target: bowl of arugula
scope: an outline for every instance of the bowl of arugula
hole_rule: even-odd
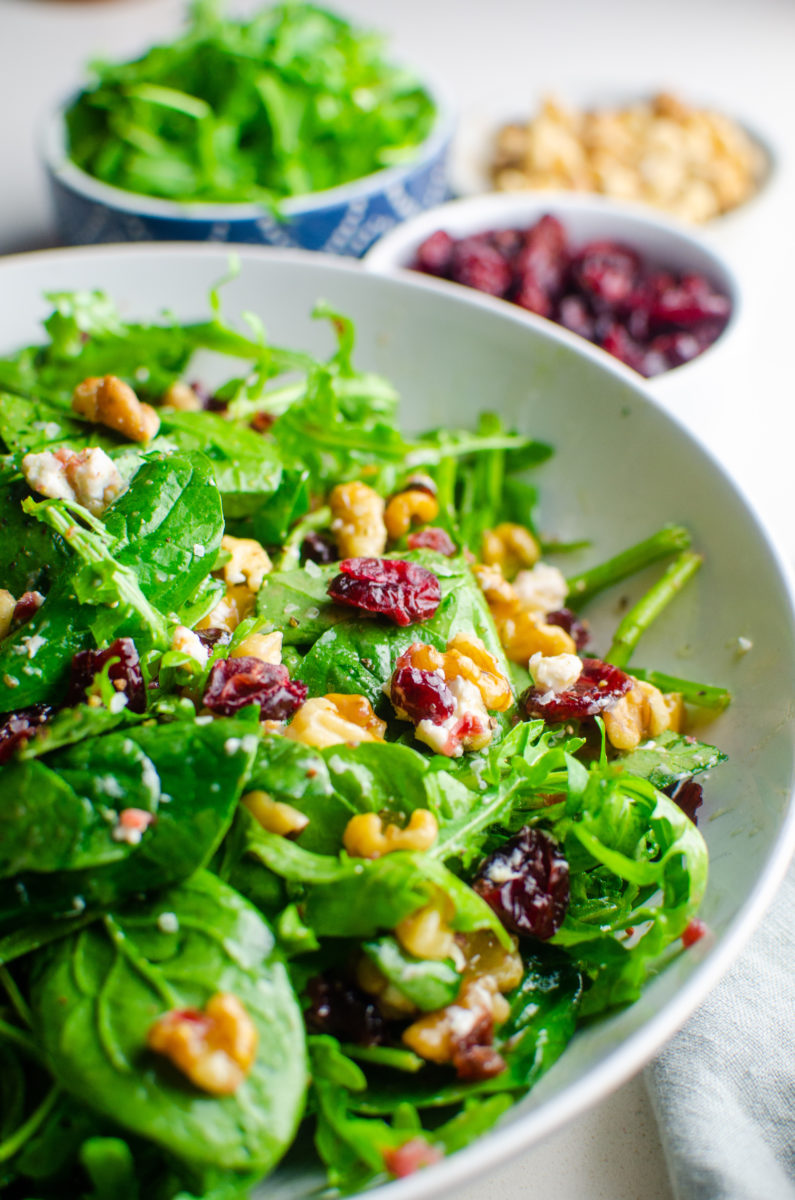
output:
[[[785,567],[752,508],[704,445],[667,413],[632,372],[551,324],[465,289],[442,289],[420,277],[382,277],[327,256],[249,249],[230,278],[224,247],[146,245],[46,252],[0,263],[3,333],[0,363],[0,963],[0,1036],[9,1113],[0,1142],[3,1188],[9,1197],[122,1192],[195,1197],[374,1189],[417,1200],[464,1182],[549,1133],[638,1070],[693,1010],[741,949],[783,875],[793,846],[793,597]]]
[[[393,225],[447,198],[446,161],[454,124],[445,103],[410,70],[385,59],[381,38],[311,4],[285,4],[263,9],[245,21],[225,17],[213,1],[193,6],[187,31],[170,44],[153,47],[133,62],[94,64],[92,80],[57,112],[44,132],[43,156],[61,240],[68,244],[154,240],[196,240],[279,245],[357,256]]]

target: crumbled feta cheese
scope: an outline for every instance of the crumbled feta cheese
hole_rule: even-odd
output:
[[[23,474],[31,489],[47,497],[78,502],[95,515],[101,515],[105,509],[124,489],[121,477],[114,463],[100,447],[93,447],[74,454],[61,450],[56,453],[49,451],[26,454],[22,461]]]
[[[233,737],[225,739],[224,746],[224,750],[227,755],[235,755],[241,747],[241,739]]]
[[[209,653],[208,649],[195,632],[184,626],[178,625],[174,633],[171,645],[171,649],[185,654],[194,660],[202,667],[207,664]]]
[[[565,579],[559,568],[538,561],[532,569],[520,571],[512,583],[524,609],[546,613],[555,611],[563,607],[569,590]]]
[[[486,708],[479,690],[473,683],[461,677],[448,681],[448,687],[454,698],[455,706],[453,713],[443,722],[437,724],[428,719],[420,721],[415,728],[416,737],[438,753],[451,757],[460,757],[465,750],[482,749],[490,742],[494,726]]]
[[[157,919],[157,925],[161,932],[166,933],[176,933],[179,929],[179,921],[177,915],[173,912],[162,912]]]
[[[528,664],[535,686],[553,693],[557,693],[567,690],[579,679],[583,666],[582,660],[576,655],[566,653],[545,657],[540,653],[536,653],[531,656]]]
[[[128,697],[122,692],[117,692],[111,699],[108,705],[108,708],[111,713],[118,714],[128,705]]]
[[[199,558],[203,558],[206,553],[206,548],[202,545],[198,543],[193,545],[193,550],[195,557]]]
[[[93,447],[73,456],[66,464],[67,477],[74,491],[76,500],[95,515],[101,515],[112,501],[118,497],[124,489],[121,477],[114,463],[101,447]]]
[[[26,636],[21,639],[21,643],[25,648],[25,652],[31,660],[41,647],[46,644],[47,639],[40,634]]]
[[[50,498],[69,500],[74,501],[76,497],[73,489],[67,478],[64,464],[51,450],[38,453],[27,453],[22,460],[22,470],[29,487],[40,494]]]

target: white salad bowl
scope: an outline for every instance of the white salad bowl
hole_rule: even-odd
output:
[[[222,291],[225,314],[236,321],[249,309],[260,316],[273,342],[323,353],[332,350],[329,329],[309,317],[316,300],[323,298],[356,321],[358,364],[392,379],[402,396],[403,421],[411,428],[472,423],[483,408],[496,409],[510,425],[554,444],[557,454],[533,474],[541,490],[541,527],[565,541],[587,536],[593,544],[563,565],[574,570],[595,563],[675,520],[688,525],[707,562],[696,579],[643,640],[639,664],[731,688],[735,698],[730,708],[699,733],[728,752],[729,761],[709,779],[700,825],[710,850],[711,874],[702,914],[712,934],[675,958],[647,987],[638,1002],[580,1030],[556,1065],[489,1135],[437,1165],[380,1189],[393,1200],[419,1200],[460,1184],[535,1142],[603,1097],[641,1067],[681,1025],[735,958],[774,895],[795,844],[793,680],[795,676],[795,615],[786,568],[750,504],[705,447],[660,405],[638,377],[588,344],[548,323],[467,289],[439,288],[421,276],[383,277],[320,255],[241,249],[241,272]],[[43,293],[83,288],[108,290],[126,317],[152,318],[165,307],[186,320],[206,316],[208,290],[227,272],[228,250],[220,246],[138,245],[49,252],[9,258],[0,264],[0,309],[3,350],[30,343],[40,335],[39,321],[49,310]],[[640,577],[611,590],[590,610],[597,646],[604,644],[616,622],[622,597],[637,597],[648,581]],[[267,1182],[263,1195],[299,1198],[313,1192],[319,1180],[294,1168],[293,1164]]]

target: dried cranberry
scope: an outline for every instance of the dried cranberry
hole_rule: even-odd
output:
[[[515,303],[526,310],[544,317],[549,317],[552,312],[552,302],[550,298],[542,289],[533,275],[529,272],[520,278],[518,288],[511,297]]]
[[[301,548],[301,555],[304,561],[308,560],[320,564],[327,564],[337,560],[339,556],[336,545],[332,538],[316,532],[310,532],[303,540]]]
[[[106,650],[88,650],[75,653],[71,665],[71,674],[65,703],[71,706],[84,702],[96,676],[111,659],[118,659],[109,667],[108,678],[115,687],[127,697],[127,708],[134,713],[146,712],[146,691],[137,650],[131,637],[117,638]]]
[[[414,723],[427,719],[436,724],[441,724],[455,712],[455,701],[452,693],[443,678],[433,672],[408,665],[402,665],[399,659],[397,666],[392,678],[390,690],[391,699],[395,707],[403,710]]]
[[[570,688],[557,693],[534,687],[529,688],[523,695],[520,702],[528,717],[541,718],[550,722],[578,720],[593,716],[610,707],[633,686],[631,677],[616,667],[594,658],[584,658],[581,676]]]
[[[415,269],[436,276],[446,276],[451,269],[454,245],[454,239],[443,230],[438,230],[432,234],[421,244],[416,253]]]
[[[666,793],[678,806],[693,823],[697,824],[697,811],[703,802],[703,787],[691,778],[677,782],[664,789]]]
[[[475,891],[487,902],[507,928],[520,935],[546,940],[552,937],[563,923],[569,904],[569,873],[568,862],[556,842],[542,830],[527,826],[486,859],[472,884]]]
[[[341,571],[328,585],[327,591],[333,602],[386,616],[401,627],[431,618],[438,608],[441,598],[440,582],[432,572],[417,564],[401,560],[366,558],[351,558],[341,561]]]
[[[700,918],[693,918],[688,924],[681,936],[682,943],[685,948],[688,948],[703,938],[708,932],[708,927]]]
[[[49,720],[55,710],[52,706],[44,704],[37,704],[0,716],[0,764],[7,762],[18,748],[25,744],[36,732],[38,728]]]
[[[635,370],[643,373],[644,358],[643,349],[640,344],[635,342],[631,337],[624,326],[614,321],[608,327],[599,340],[599,344],[607,352]]]
[[[524,243],[524,238],[521,230],[515,229],[493,230],[488,236],[490,242],[506,260],[514,259],[518,254]]]
[[[658,290],[650,306],[650,319],[654,326],[673,326],[690,329],[707,320],[727,321],[730,311],[730,301],[725,295],[715,292],[703,275],[685,275],[678,284],[673,283]]]
[[[458,242],[454,247],[451,270],[451,276],[454,281],[474,288],[485,293],[500,297],[506,294],[511,284],[511,268],[499,251],[481,238],[471,237]]]
[[[261,719],[284,720],[293,714],[307,698],[307,686],[299,681],[290,680],[287,668],[280,664],[269,664],[249,655],[218,660],[211,669],[202,704],[219,715],[231,716],[247,705],[259,704]]]
[[[494,1077],[506,1069],[506,1062],[493,1047],[493,1017],[490,1011],[481,1011],[468,1033],[453,1038],[451,1061],[459,1079],[470,1081],[480,1081]]]
[[[232,635],[230,631],[224,628],[218,627],[212,627],[201,630],[197,630],[196,634],[201,643],[211,652],[217,647],[227,645],[231,640]]]
[[[442,1149],[427,1142],[425,1138],[417,1136],[411,1139],[399,1147],[384,1149],[383,1154],[384,1164],[387,1170],[397,1178],[404,1178],[414,1173],[418,1170],[435,1164],[445,1156]]]
[[[456,241],[445,233],[433,234],[419,250],[415,266],[432,274],[440,274],[487,293],[507,298],[521,307],[551,319],[595,343],[648,378],[689,361],[713,343],[725,327],[732,306],[728,297],[717,291],[702,274],[681,275],[648,267],[631,247],[608,240],[591,242],[573,256],[560,221],[547,214],[528,229],[492,230]]]
[[[638,255],[629,247],[610,241],[596,241],[585,246],[576,257],[572,265],[572,276],[580,292],[585,294],[598,307],[613,312],[623,310],[632,295],[639,275],[640,263]]]
[[[44,597],[37,591],[25,591],[16,603],[13,614],[12,620],[14,625],[20,625],[26,623],[38,610],[44,602]]]
[[[555,625],[564,629],[573,638],[577,651],[582,650],[590,639],[590,631],[586,623],[582,621],[569,608],[564,608],[550,612],[545,615],[545,620],[547,624]]]
[[[516,259],[516,271],[525,280],[531,277],[538,288],[548,298],[557,297],[562,288],[569,261],[566,234],[561,222],[556,217],[546,214],[524,234],[524,244]]]
[[[387,1029],[385,1020],[374,1002],[362,991],[335,972],[329,971],[309,980],[307,987],[310,1004],[305,1014],[307,1024],[314,1030],[331,1035],[342,1041],[363,1045],[383,1044],[387,1039]]]
[[[272,413],[262,412],[254,413],[254,415],[249,423],[250,428],[254,431],[260,433],[266,433],[270,430],[276,419]]]
[[[229,400],[212,395],[205,400],[204,405],[206,410],[214,413],[225,414],[229,407]]]
[[[408,535],[407,542],[410,550],[429,549],[448,557],[456,556],[458,548],[449,535],[444,529],[437,527],[428,527]]]
[[[559,304],[558,319],[561,324],[571,331],[589,340],[594,338],[594,321],[584,300],[579,295],[568,295],[563,297]]]
[[[475,1044],[454,1049],[451,1060],[459,1079],[467,1081],[481,1081],[495,1077],[505,1071],[507,1064],[500,1054],[490,1045]]]

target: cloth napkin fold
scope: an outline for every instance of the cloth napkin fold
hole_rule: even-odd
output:
[[[780,892],[739,961],[682,1030],[646,1070],[646,1083],[659,1126],[676,1200],[795,1200],[795,863]]]

